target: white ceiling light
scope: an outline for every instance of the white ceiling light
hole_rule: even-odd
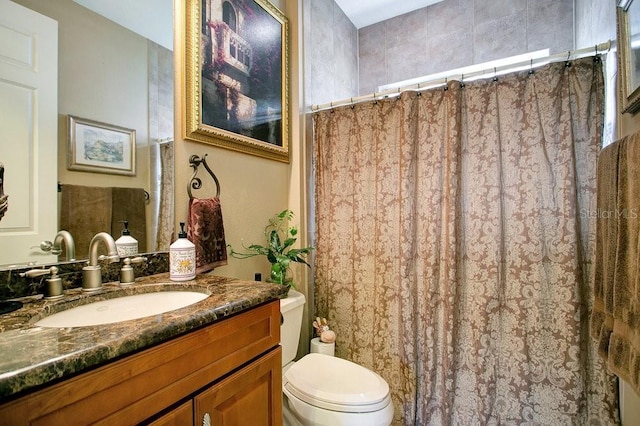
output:
[[[443,1],[444,0],[335,0],[344,13],[348,16],[351,21],[358,29],[382,21]]]

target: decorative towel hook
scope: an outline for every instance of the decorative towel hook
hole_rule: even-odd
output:
[[[191,155],[189,159],[190,166],[194,169],[194,171],[189,182],[187,189],[190,200],[194,198],[192,194],[192,189],[200,189],[202,186],[202,180],[196,177],[200,164],[203,164],[205,168],[209,174],[213,179],[216,185],[216,197],[219,197],[220,193],[220,185],[218,180],[216,176],[212,171],[206,162],[206,158],[207,154],[204,154],[202,158],[196,155]]]

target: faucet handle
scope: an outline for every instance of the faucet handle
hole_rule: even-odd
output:
[[[42,269],[33,269],[20,274],[21,277],[33,278],[45,275],[51,275],[46,281],[44,289],[44,298],[52,300],[62,298],[63,296],[63,287],[61,278],[57,275],[59,271],[58,267],[52,265],[51,267]]]
[[[119,261],[120,260],[120,256],[116,254],[117,255],[102,255],[98,256],[98,261],[106,261],[109,263],[114,263]]]
[[[129,258],[128,257],[123,260],[124,265],[121,269],[120,274],[120,285],[127,285],[131,284],[135,282],[135,276],[133,268],[131,265],[133,263],[142,263],[147,261],[146,257],[137,256],[139,257]]]
[[[46,281],[44,292],[44,299],[54,300],[59,299],[63,297],[63,287],[61,278],[57,275],[58,273],[58,268],[55,266],[50,267],[51,275]]]
[[[32,269],[28,271],[18,274],[22,277],[31,278],[33,278],[49,274],[53,274],[51,275],[57,274],[58,270],[58,268],[54,266],[53,266],[49,268],[37,269]]]
[[[130,263],[134,263],[134,264],[138,263],[142,263],[147,261],[147,258],[143,256],[138,256],[130,259]],[[126,258],[125,261],[127,260]]]

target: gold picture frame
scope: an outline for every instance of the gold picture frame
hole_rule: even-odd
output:
[[[68,115],[68,143],[67,170],[134,176],[136,175],[136,130],[70,115]]]
[[[184,4],[184,104],[184,138],[283,162],[289,162],[289,143],[290,133],[289,112],[288,21],[282,12],[266,0],[186,0]]]
[[[619,77],[618,84],[619,85],[620,103],[622,112],[634,114],[640,110],[640,0],[618,0],[617,14],[618,70]]]

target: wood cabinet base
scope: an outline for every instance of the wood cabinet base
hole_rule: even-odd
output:
[[[226,412],[223,416],[227,421],[213,424],[231,425],[249,423],[234,423],[232,412],[235,403],[238,411],[255,411],[261,422],[251,424],[279,425],[282,420],[280,325],[279,301],[274,301],[229,318],[67,380],[0,406],[0,417],[3,423],[14,425],[43,425],[60,424],[71,425],[98,424],[121,425],[145,422],[170,407],[182,404],[175,410],[156,420],[158,425],[184,424],[184,416],[192,405],[191,398],[195,398],[192,411],[198,412],[195,424],[202,424],[199,407],[212,398],[215,413]]]

